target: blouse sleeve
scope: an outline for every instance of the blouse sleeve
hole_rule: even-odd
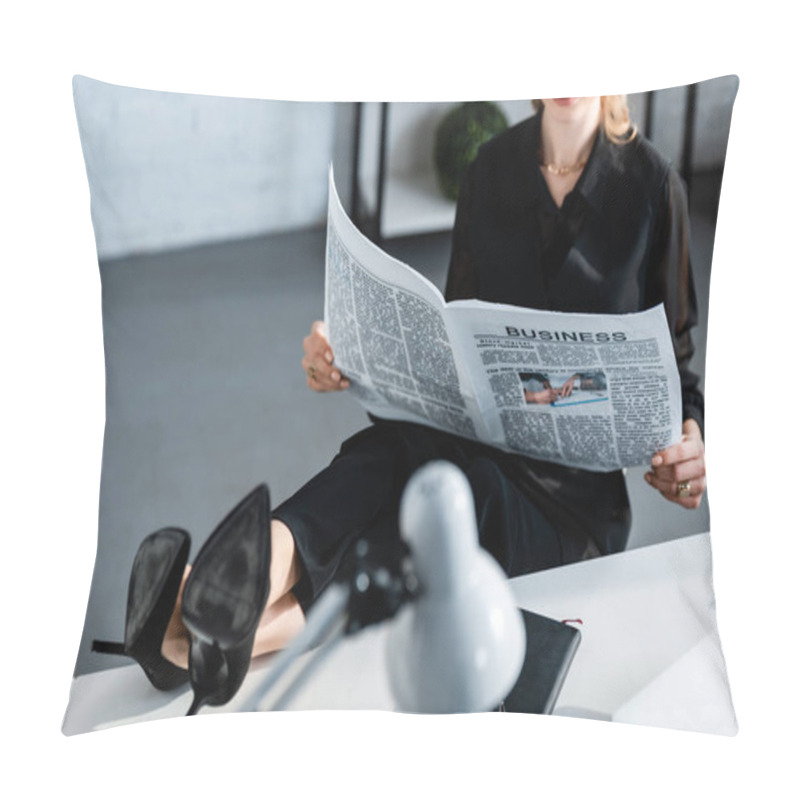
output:
[[[681,179],[674,169],[670,169],[665,183],[663,200],[656,224],[653,254],[648,277],[646,308],[663,301],[673,343],[682,387],[683,419],[694,419],[704,430],[704,398],[700,385],[700,376],[689,368],[689,364],[695,351],[691,330],[697,323],[697,303],[691,265],[689,238],[688,203]]]
[[[456,215],[452,238],[451,255],[445,290],[445,301],[479,298],[479,275],[471,255],[469,243],[469,235],[471,216],[472,198],[473,168],[470,167],[460,188],[456,210]]]

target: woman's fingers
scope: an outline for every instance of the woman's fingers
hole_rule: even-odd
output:
[[[652,460],[653,467],[674,465],[689,460],[698,458],[704,451],[702,439],[692,436],[684,436],[681,442],[664,449],[655,454]]]
[[[339,370],[332,365],[324,356],[307,356],[302,359],[301,364],[306,374],[307,383],[309,387],[318,391],[327,391],[347,388],[349,383]]]
[[[317,391],[330,391],[344,389],[348,388],[349,382],[338,370],[326,368],[325,366],[319,365],[312,363],[306,363],[304,358],[303,364],[306,374],[307,385],[311,388]]]
[[[690,485],[692,489],[691,494],[702,493],[706,486],[706,478],[704,470],[701,466],[694,465],[691,469],[687,468],[685,475],[659,473],[655,470],[645,473],[645,478],[651,486],[666,494],[678,495],[680,486]]]
[[[333,355],[332,350],[325,334],[324,325],[321,321],[317,321],[312,324],[310,335],[306,336],[303,342],[304,356],[310,361],[318,361],[330,364],[333,362]]]
[[[653,467],[652,473],[662,481],[673,482],[680,482],[688,480],[693,480],[705,476],[705,464],[704,457],[698,457],[672,464]]]
[[[697,508],[706,489],[706,476],[704,450],[704,445],[699,427],[694,420],[685,420],[683,427],[684,434],[680,442],[656,453],[652,459],[652,470],[645,474],[645,480],[667,499],[686,508]]]
[[[349,382],[333,364],[334,356],[325,334],[324,326],[321,321],[315,321],[312,326],[310,334],[303,341],[304,354],[301,364],[306,375],[307,385],[315,391],[331,391],[344,389],[349,386]]]
[[[697,508],[706,489],[706,479],[704,475],[688,480],[677,481],[660,478],[653,472],[645,473],[645,478],[650,485],[662,494],[666,499],[688,508]]]

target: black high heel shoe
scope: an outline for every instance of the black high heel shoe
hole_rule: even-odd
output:
[[[124,643],[93,640],[92,651],[132,657],[138,662],[155,688],[165,691],[173,689],[187,682],[189,678],[188,671],[178,667],[162,656],[161,649],[166,629],[175,606],[190,548],[190,537],[186,531],[175,528],[165,528],[151,534],[143,540],[134,559],[129,584],[126,614]]]
[[[222,705],[230,700],[241,686],[249,667],[255,633],[269,593],[269,572],[271,553],[270,518],[270,502],[268,488],[262,483],[241,501],[216,528],[199,552],[185,586],[182,601],[183,622],[190,633],[189,675],[195,696],[187,715],[195,715],[203,705]]]

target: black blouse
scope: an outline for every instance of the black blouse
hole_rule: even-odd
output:
[[[488,301],[563,312],[624,313],[646,309],[663,301],[672,337],[681,381],[684,419],[693,418],[703,427],[703,399],[697,375],[688,366],[694,351],[690,330],[697,322],[696,299],[690,261],[687,199],[679,175],[641,135],[625,145],[614,144],[600,131],[578,182],[558,209],[538,166],[541,115],[534,115],[484,144],[469,171],[459,195],[450,266],[445,293],[447,300],[476,298]],[[507,460],[507,469],[559,526],[574,529],[578,537],[590,534],[602,553],[623,549],[630,521],[628,502],[621,473],[592,473],[514,456]]]

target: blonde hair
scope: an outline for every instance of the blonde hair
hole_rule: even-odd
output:
[[[600,96],[603,125],[606,136],[614,143],[622,144],[632,141],[637,134],[637,126],[631,123],[626,95],[617,95],[615,96]],[[535,99],[531,101],[536,113],[540,113],[544,106],[542,99]]]

